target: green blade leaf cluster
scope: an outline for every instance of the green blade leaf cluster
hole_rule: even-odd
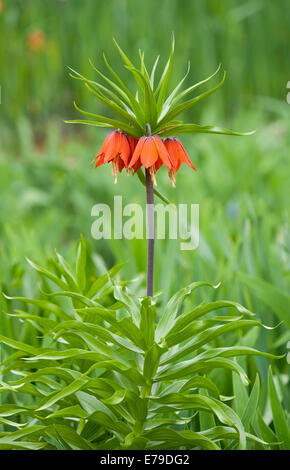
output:
[[[59,253],[45,268],[29,260],[30,266],[39,274],[42,284],[40,298],[7,297],[14,308],[13,321],[23,322],[34,338],[33,345],[13,337],[0,336],[2,354],[0,391],[5,393],[5,404],[0,404],[0,449],[71,449],[75,450],[138,449],[209,449],[216,450],[230,448],[247,449],[257,445],[267,448],[277,445],[284,449],[289,447],[286,417],[283,412],[272,373],[269,374],[269,394],[273,415],[274,433],[256,412],[260,402],[260,381],[257,377],[250,393],[246,392],[250,380],[240,362],[239,358],[261,356],[274,360],[275,356],[228,340],[246,332],[253,327],[262,327],[252,312],[236,302],[225,300],[196,303],[193,298],[201,289],[216,293],[219,286],[206,282],[195,282],[177,292],[160,312],[158,298],[144,297],[135,294],[117,277],[122,265],[118,265],[96,276],[92,256],[87,242],[81,237],[77,250],[75,267],[70,266]],[[233,377],[233,396],[224,396],[221,380],[216,380],[216,371],[219,377]]]
[[[211,133],[227,135],[249,135],[253,132],[236,132],[213,125],[201,126],[195,123],[186,123],[176,118],[193,107],[202,100],[214,93],[223,85],[226,75],[224,71],[222,78],[218,84],[196,96],[191,96],[195,91],[213,79],[220,71],[221,65],[208,77],[182,90],[183,85],[189,74],[190,69],[189,65],[184,77],[170,90],[170,82],[174,59],[174,49],[175,45],[174,36],[172,36],[169,58],[160,74],[160,79],[156,80],[158,71],[159,55],[157,58],[150,73],[145,63],[145,56],[143,51],[139,51],[140,62],[135,66],[114,38],[114,43],[121,58],[126,71],[131,74],[135,88],[131,91],[126,84],[127,80],[122,78],[109,63],[104,54],[104,64],[110,74],[108,76],[100,70],[90,61],[93,69],[100,81],[93,80],[85,77],[70,67],[70,77],[80,81],[93,96],[107,107],[113,117],[108,117],[83,110],[74,102],[75,109],[88,118],[83,120],[78,119],[65,121],[69,123],[83,124],[120,130],[137,138],[147,134],[149,123],[152,134],[157,134],[163,137],[186,133]]]

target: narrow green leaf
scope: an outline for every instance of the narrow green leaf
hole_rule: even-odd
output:
[[[1,342],[3,343],[11,347],[11,348],[19,350],[25,353],[31,354],[34,355],[38,354],[39,350],[28,344],[17,341],[11,338],[8,338],[2,335],[0,335],[0,344]]]
[[[174,124],[160,130],[160,125],[157,129],[158,134],[163,137],[167,136],[185,134],[204,133],[211,134],[215,134],[237,136],[247,136],[252,135],[257,131],[242,132],[238,132],[234,131],[224,128],[212,125],[203,126],[196,124]]]
[[[260,393],[260,382],[258,374],[257,374],[255,383],[252,390],[246,407],[245,408],[242,418],[242,422],[246,430],[250,430],[250,426],[253,421],[255,417],[258,406]]]
[[[59,409],[59,410],[50,414],[46,416],[46,419],[63,418],[77,418],[84,419],[88,417],[88,413],[83,410],[79,405],[73,405],[75,406],[71,406]]]
[[[115,128],[115,129],[119,129],[131,135],[137,136],[138,138],[139,134],[139,133],[135,131],[133,127],[126,124],[126,123],[112,119],[108,118],[104,116],[97,115],[93,113],[87,112],[78,107],[76,103],[74,101],[74,106],[77,111],[86,116],[93,119],[98,122],[102,123],[109,124]]]
[[[100,277],[96,279],[89,289],[86,295],[90,298],[94,297],[103,286],[110,282],[113,277],[118,273],[123,266],[127,264],[127,262],[123,262],[116,265],[111,268],[110,270]]]
[[[165,124],[169,121],[170,121],[178,115],[189,109],[194,105],[205,98],[209,96],[218,90],[223,84],[225,80],[226,76],[226,72],[225,71],[222,79],[220,83],[215,87],[205,92],[198,96],[193,98],[173,107],[165,116],[160,117],[158,124],[159,128]]]
[[[77,379],[70,384],[66,387],[63,388],[60,392],[54,393],[50,396],[48,400],[45,400],[43,404],[39,407],[38,406],[37,411],[45,410],[45,409],[49,408],[60,400],[69,396],[79,390],[86,383],[86,379]]]
[[[155,429],[144,432],[144,436],[150,440],[148,448],[150,449],[154,448],[158,449],[172,449],[172,447],[182,446],[191,449],[195,447],[207,450],[219,450],[219,448],[214,442],[214,441],[205,436],[203,436],[199,433],[190,430],[182,431],[178,431],[171,429],[167,427],[159,427]],[[155,441],[158,445],[153,446]]]
[[[206,282],[201,281],[199,282],[195,282],[186,287],[181,289],[171,298],[166,306],[164,311],[158,323],[156,330],[156,341],[158,342],[167,335],[170,330],[180,308],[186,297],[188,296],[196,289],[203,286],[209,286],[215,288],[213,284]]]
[[[150,84],[153,91],[154,89],[154,84],[155,74],[158,63],[160,56],[158,55],[156,59],[152,68],[152,70],[150,76]]]
[[[290,318],[289,311],[290,299],[290,295],[283,292],[280,289],[265,281],[248,275],[248,274],[240,272],[239,276],[244,284],[264,303],[272,309],[277,315],[280,319],[284,321],[290,328]]]
[[[76,277],[78,286],[81,293],[85,292],[86,284],[86,252],[87,248],[86,247],[86,243],[82,235],[81,236],[80,241],[79,243],[77,256],[76,267]]]
[[[48,278],[52,281],[57,285],[65,290],[67,289],[67,284],[61,279],[46,269],[38,265],[32,261],[28,258],[26,258],[27,262],[37,271],[41,274]]]
[[[219,65],[215,72],[205,79],[193,85],[182,91],[179,95],[174,97],[173,105],[174,103],[175,105],[179,102],[189,94],[193,92],[195,90],[202,85],[206,83],[210,80],[215,76],[217,75],[221,68],[221,64],[219,64]]]
[[[274,382],[271,367],[269,369],[268,382],[268,386],[271,406],[275,431],[280,442],[284,442],[280,445],[282,450],[290,450],[290,433],[286,418],[284,414],[283,408],[278,395]]]
[[[171,46],[170,55],[162,75],[158,86],[156,90],[156,93],[158,93],[157,107],[158,115],[159,116],[161,112],[164,103],[165,97],[167,91],[169,79],[171,74],[173,61],[174,47],[174,35],[172,35]]]

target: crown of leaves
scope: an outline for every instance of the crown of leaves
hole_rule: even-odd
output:
[[[255,132],[235,132],[228,129],[210,125],[202,126],[195,123],[186,123],[181,120],[175,120],[176,117],[216,91],[223,85],[226,77],[225,70],[221,81],[214,87],[197,96],[189,97],[194,91],[217,75],[221,68],[221,64],[213,74],[201,81],[183,90],[181,88],[190,71],[189,64],[186,73],[170,94],[168,94],[168,86],[173,64],[174,46],[174,39],[172,35],[170,55],[157,85],[155,87],[155,74],[158,66],[159,56],[157,57],[150,74],[146,68],[143,51],[139,50],[140,62],[139,68],[135,67],[114,38],[114,42],[127,70],[133,75],[137,88],[136,93],[132,93],[109,63],[104,53],[103,55],[105,64],[111,75],[112,79],[105,75],[90,62],[96,73],[102,78],[106,85],[89,79],[69,67],[71,77],[82,81],[88,90],[100,101],[106,105],[123,120],[118,120],[88,112],[82,109],[74,102],[75,108],[89,119],[85,120],[70,120],[65,122],[83,124],[120,130],[137,138],[147,134],[147,124],[149,124],[152,134],[157,134],[162,137],[190,133],[209,133],[231,135],[249,135]]]

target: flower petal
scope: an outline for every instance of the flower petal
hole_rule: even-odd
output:
[[[158,158],[158,152],[153,139],[152,137],[148,137],[145,142],[142,148],[140,156],[140,159],[145,168],[148,168],[154,165]]]
[[[158,159],[155,164],[155,167],[156,173],[159,169],[163,164],[162,160],[158,157]]]
[[[141,164],[140,158],[135,164],[133,168],[133,174],[134,176],[136,172],[142,167],[142,162]]]
[[[101,154],[99,159],[96,163],[95,168],[99,167],[100,166],[105,163],[104,160],[104,154]]]
[[[132,158],[128,167],[131,168],[136,163],[140,156],[140,154],[142,150],[144,144],[147,139],[148,138],[144,136],[139,139],[134,152]]]
[[[175,141],[173,139],[169,138],[168,138],[164,140],[164,144],[170,156],[170,160],[174,169],[179,165],[180,166],[179,162],[179,158],[177,145]]]
[[[129,142],[126,135],[124,134],[120,134],[120,145],[119,150],[120,156],[126,167],[127,168],[129,160],[131,156],[131,150]]]
[[[114,131],[112,137],[105,151],[105,155],[104,162],[106,163],[110,161],[115,157],[116,157],[120,150],[121,136],[121,135],[118,131]]]
[[[137,139],[130,135],[127,135],[127,137],[131,150],[132,156],[134,152],[138,141]]]
[[[98,153],[95,157],[90,164],[90,165],[94,163],[97,159],[101,157],[104,153],[109,144],[111,139],[112,139],[114,132],[110,132],[106,137],[101,147],[101,148]]]
[[[170,160],[170,156],[167,150],[160,137],[156,135],[152,137],[152,138],[156,147],[158,154],[165,166],[169,169],[173,168]]]
[[[173,140],[177,143],[178,147],[180,150],[179,152],[179,156],[182,162],[186,163],[188,165],[196,171],[196,169],[195,167],[189,158],[182,144],[179,140],[180,139],[174,138]]]

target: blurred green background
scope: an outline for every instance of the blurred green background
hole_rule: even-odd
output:
[[[151,67],[158,53],[163,65],[168,58],[171,32],[175,32],[176,50],[171,88],[182,77],[190,60],[191,68],[187,84],[203,79],[215,70],[220,62],[229,74],[223,88],[206,101],[198,104],[190,116],[192,121],[202,124],[214,124],[242,131],[258,128],[258,133],[250,137],[234,137],[199,135],[184,137],[183,142],[199,172],[194,174],[187,168],[182,168],[177,177],[177,189],[171,189],[166,171],[161,170],[158,175],[159,189],[174,203],[200,203],[200,247],[195,251],[181,252],[178,240],[162,240],[158,242],[156,257],[156,289],[167,288],[165,297],[187,282],[197,279],[224,282],[221,292],[229,298],[245,302],[275,324],[275,309],[257,299],[238,275],[240,271],[264,280],[285,294],[289,289],[289,144],[289,110],[286,85],[290,78],[289,65],[290,5],[288,0],[239,0],[166,0],[139,2],[132,0],[1,0],[0,7],[1,132],[0,137],[0,281],[11,289],[34,290],[33,276],[23,275],[22,268],[26,266],[25,255],[41,262],[54,253],[54,248],[72,258],[81,231],[108,267],[117,261],[129,261],[124,273],[131,278],[146,270],[146,242],[141,240],[96,241],[91,238],[91,209],[94,204],[106,202],[112,205],[114,195],[123,195],[124,203],[145,201],[144,189],[137,179],[121,175],[117,185],[113,185],[110,168],[106,167],[95,170],[88,165],[99,149],[106,131],[64,124],[64,120],[74,118],[76,113],[72,105],[74,98],[82,107],[100,113],[106,112],[78,82],[70,78],[66,66],[70,65],[84,75],[95,78],[87,59],[91,58],[104,72],[103,50],[130,85],[130,77],[124,69],[112,41],[113,35],[133,60],[138,60],[138,48],[144,49],[147,63]],[[284,316],[290,315],[287,307]]]

